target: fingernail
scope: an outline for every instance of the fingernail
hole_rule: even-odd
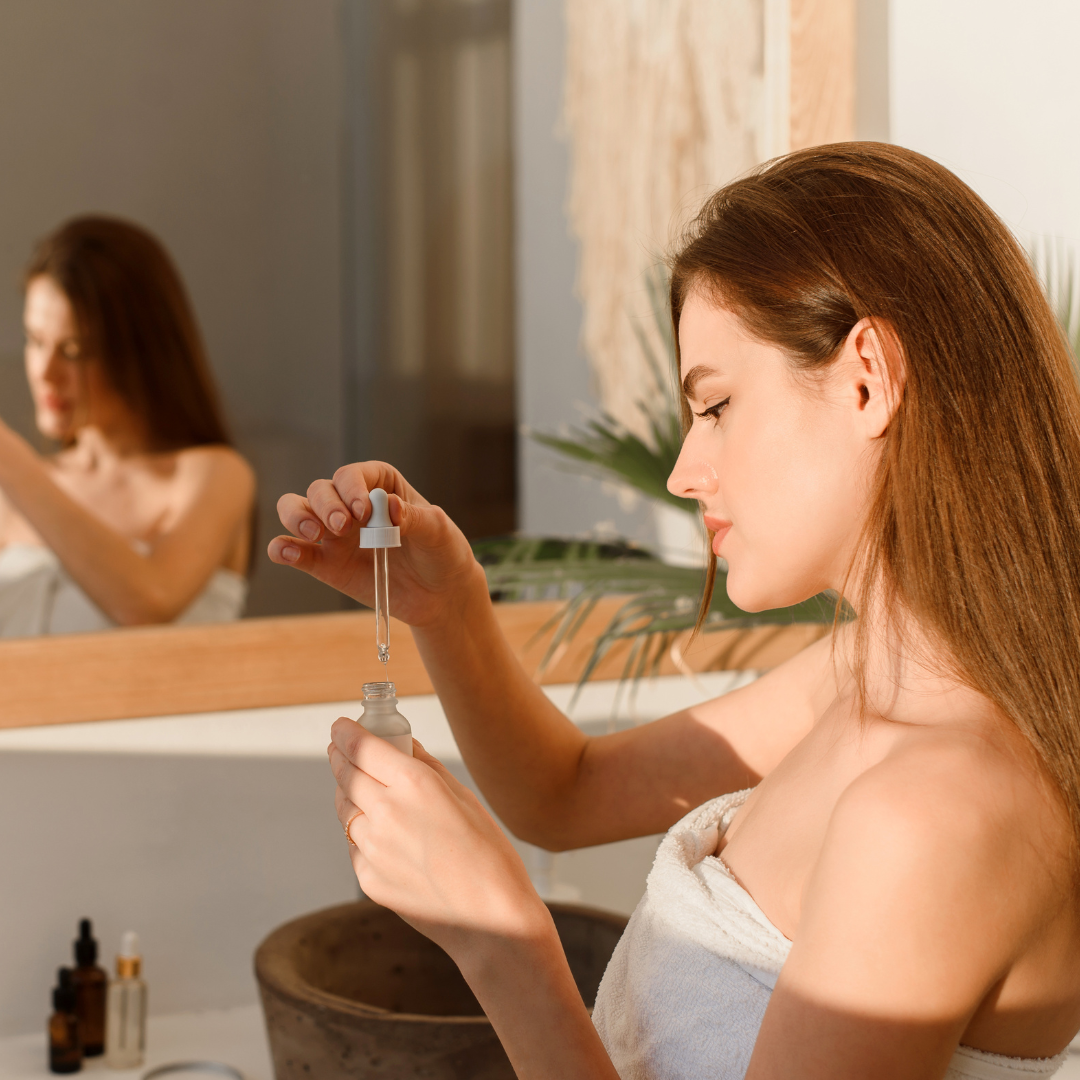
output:
[[[315,540],[319,533],[319,527],[314,521],[306,520],[300,524],[300,531],[302,535],[310,540]]]
[[[363,500],[357,499],[352,504],[351,509],[355,517],[359,520],[361,520],[366,509],[366,505]]]
[[[347,521],[347,516],[342,512],[338,511],[331,514],[329,520],[330,527],[336,532],[340,532],[346,527]]]
[[[301,554],[300,549],[292,546],[286,546],[281,551],[281,557],[287,561],[291,562],[295,562],[299,559]]]

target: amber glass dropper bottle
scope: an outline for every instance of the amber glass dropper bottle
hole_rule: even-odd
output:
[[[100,1056],[104,1052],[107,986],[108,982],[106,973],[97,963],[98,945],[92,934],[90,919],[83,919],[80,923],[80,935],[74,944],[77,965],[72,974],[76,997],[76,1011],[79,1021],[84,1056]]]
[[[51,1072],[61,1074],[78,1072],[82,1069],[83,1055],[76,1009],[76,998],[71,969],[61,967],[58,972],[58,985],[52,992],[53,1012],[48,1021],[49,1055],[49,1067]]]

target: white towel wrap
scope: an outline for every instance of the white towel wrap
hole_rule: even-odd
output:
[[[114,628],[117,624],[106,615],[69,576],[57,557],[49,548],[25,544],[13,544],[0,549],[0,638],[87,632]],[[239,618],[246,602],[248,585],[244,575],[219,567],[212,575],[204,589],[174,622],[180,624],[221,622]],[[142,554],[147,547],[136,542],[132,546]]]
[[[660,845],[643,896],[613,954],[598,991],[592,1019],[622,1080],[742,1080],[772,991],[791,946],[714,853],[719,836],[751,792],[747,790],[714,799],[686,815],[669,832]],[[1050,1077],[1059,1069],[1067,1054],[1047,1059],[1013,1059],[960,1045],[950,1063],[945,1080],[1015,1080],[1019,1077]]]

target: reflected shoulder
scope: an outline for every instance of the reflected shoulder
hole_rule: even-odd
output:
[[[177,469],[179,475],[192,479],[230,481],[254,491],[256,479],[254,469],[244,456],[232,447],[223,445],[208,445],[185,448],[177,453]]]

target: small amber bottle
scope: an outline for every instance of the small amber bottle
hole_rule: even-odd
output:
[[[106,1006],[108,980],[105,970],[97,965],[98,945],[92,934],[90,919],[83,919],[80,923],[80,935],[74,944],[77,965],[72,974],[76,997],[76,1013],[79,1020],[84,1056],[89,1057],[103,1055],[105,1046]]]
[[[63,1074],[78,1072],[82,1068],[83,1054],[76,1008],[76,995],[70,969],[61,967],[58,972],[58,985],[52,992],[53,1012],[48,1021],[49,1057],[49,1068],[52,1073]]]

